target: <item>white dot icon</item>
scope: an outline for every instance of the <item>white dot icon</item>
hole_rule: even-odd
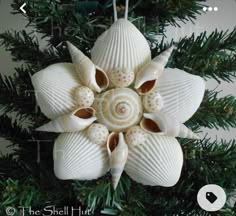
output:
[[[209,6],[208,11],[212,11],[212,9],[214,8],[210,7]]]
[[[210,12],[214,10],[214,11],[218,11],[218,7],[213,7],[215,8],[211,7],[203,7],[203,11],[210,11]]]

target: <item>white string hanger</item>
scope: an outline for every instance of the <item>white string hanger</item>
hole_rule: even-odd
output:
[[[117,15],[116,0],[113,0],[113,4],[114,16],[114,21],[117,21],[118,18]],[[124,17],[127,21],[128,17],[128,14],[129,0],[126,0],[125,9],[125,15]]]

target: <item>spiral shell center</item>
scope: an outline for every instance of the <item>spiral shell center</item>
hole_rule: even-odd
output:
[[[109,131],[121,132],[125,132],[129,128],[139,123],[141,119],[143,111],[142,104],[141,100],[138,94],[132,90],[127,88],[117,88],[108,91],[102,94],[96,96],[95,102],[93,106],[96,110],[97,114],[97,119],[99,123],[106,125]]]

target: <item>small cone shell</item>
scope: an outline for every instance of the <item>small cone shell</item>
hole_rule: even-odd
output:
[[[138,90],[139,94],[143,95],[147,94],[152,91],[155,87],[158,79],[162,74],[170,56],[174,48],[174,46],[172,46],[153,59],[150,63],[146,65],[138,72],[135,83],[135,88]]]
[[[38,128],[37,129],[38,131],[55,132],[59,133],[66,132],[75,132],[80,131],[84,129],[94,122],[97,118],[95,116],[95,110],[92,108],[80,108],[71,113],[63,116],[61,116]]]
[[[142,120],[140,124],[143,129],[149,132],[154,133],[162,133],[162,134],[174,137],[186,138],[193,139],[199,139],[199,137],[195,134],[183,124],[178,122],[177,120],[169,116],[168,116],[161,112],[157,112],[155,113],[145,113],[143,114],[144,118]]]
[[[112,178],[112,182],[114,190],[115,190],[119,182],[120,178],[125,166],[127,160],[128,154],[128,147],[124,139],[123,133],[116,133],[114,132],[110,134],[108,138],[107,145],[108,154],[110,159],[110,165]]]
[[[69,42],[67,42],[67,45],[74,65],[77,73],[82,83],[86,86],[97,92],[100,92],[108,87],[109,83],[108,77],[104,71],[96,66],[95,66],[93,62],[78,49],[73,45]]]

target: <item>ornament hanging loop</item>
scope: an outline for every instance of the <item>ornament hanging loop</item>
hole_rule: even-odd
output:
[[[118,18],[117,15],[116,0],[113,0],[113,4],[114,16],[114,21],[117,21]],[[124,18],[127,19],[128,19],[128,14],[129,0],[126,0],[125,10],[125,14]]]

